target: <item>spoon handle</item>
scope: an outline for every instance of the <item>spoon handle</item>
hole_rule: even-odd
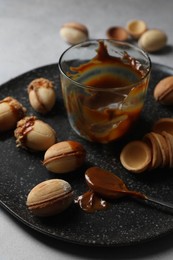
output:
[[[145,200],[151,202],[165,207],[169,209],[173,209],[173,203],[165,202],[159,200],[151,197],[146,196]]]

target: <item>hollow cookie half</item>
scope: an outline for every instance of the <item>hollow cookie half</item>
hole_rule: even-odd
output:
[[[120,160],[123,166],[128,170],[135,173],[139,173],[143,172],[150,167],[151,161],[152,161],[151,150],[150,148],[145,142],[136,140],[129,143],[124,147],[120,155]]]

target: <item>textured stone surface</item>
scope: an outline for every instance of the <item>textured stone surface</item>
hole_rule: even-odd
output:
[[[18,99],[28,110],[27,114],[34,114],[52,126],[56,130],[59,141],[68,140],[75,140],[81,142],[84,146],[87,152],[87,159],[85,165],[77,171],[66,175],[58,175],[50,173],[42,166],[43,153],[32,153],[15,147],[15,139],[11,133],[1,135],[1,170],[0,181],[1,199],[4,206],[14,215],[27,225],[45,234],[70,242],[89,245],[119,246],[124,245],[130,245],[149,240],[173,231],[173,214],[166,213],[156,207],[151,207],[127,198],[117,201],[106,211],[89,214],[84,213],[77,205],[73,205],[70,209],[60,215],[50,219],[40,219],[33,216],[27,211],[25,203],[27,195],[32,188],[38,183],[50,178],[62,178],[68,181],[72,186],[75,192],[75,196],[80,195],[87,190],[86,184],[84,178],[84,172],[88,167],[96,165],[113,172],[122,178],[130,189],[140,191],[147,195],[167,201],[171,201],[173,196],[173,180],[172,169],[167,169],[164,175],[165,169],[158,169],[153,172],[149,172],[145,176],[139,177],[129,173],[122,167],[119,161],[119,154],[124,144],[130,140],[142,137],[146,132],[150,131],[153,122],[160,117],[168,117],[172,115],[173,109],[161,106],[153,100],[153,88],[158,81],[169,74],[173,74],[173,70],[163,66],[153,64],[151,79],[145,106],[140,119],[130,133],[121,141],[105,145],[97,144],[85,141],[76,135],[70,127],[66,115],[61,94],[58,67],[57,63],[30,71],[8,82],[0,87],[0,95],[4,97],[10,95]],[[41,116],[34,111],[29,104],[28,97],[26,90],[28,84],[33,78],[44,77],[54,81],[56,87],[57,99],[56,105],[50,114],[45,116]]]

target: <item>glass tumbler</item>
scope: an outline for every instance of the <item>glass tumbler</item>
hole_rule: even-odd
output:
[[[128,43],[111,40],[99,39],[101,40],[90,40],[70,47],[62,54],[59,60],[59,66],[62,92],[69,121],[71,126],[77,134],[86,139],[94,142],[107,143],[118,139],[125,135],[139,116],[143,107],[148,86],[151,68],[151,62],[149,56],[142,50]]]

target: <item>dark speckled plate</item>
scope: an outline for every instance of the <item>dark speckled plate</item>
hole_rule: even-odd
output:
[[[44,219],[35,217],[28,212],[25,203],[28,192],[38,183],[50,178],[62,178],[70,182],[75,192],[76,196],[82,194],[87,188],[84,179],[84,173],[86,169],[92,165],[100,166],[115,173],[122,178],[130,189],[140,191],[153,197],[161,199],[167,202],[173,202],[173,169],[158,169],[140,176],[136,176],[126,171],[119,163],[119,153],[124,144],[130,140],[142,137],[146,132],[151,130],[152,123],[157,119],[161,117],[173,117],[173,108],[164,107],[160,105],[153,100],[153,88],[159,80],[169,75],[173,75],[173,69],[157,64],[153,64],[150,84],[144,109],[140,119],[130,133],[121,141],[107,145],[102,145],[91,143],[79,138],[69,126],[63,104],[61,93],[58,68],[57,63],[30,71],[0,86],[0,99],[10,95],[18,99],[22,104],[28,108],[28,114],[34,114],[38,116],[43,120],[51,124],[57,132],[59,141],[68,139],[80,141],[87,150],[87,159],[85,165],[79,171],[64,175],[58,175],[50,173],[42,166],[41,161],[43,158],[43,153],[31,153],[22,149],[16,148],[13,133],[0,134],[0,197],[1,205],[22,222],[34,229],[49,236],[66,241],[85,245],[114,246],[130,245],[150,240],[161,236],[173,231],[173,213],[163,211],[162,209],[148,205],[126,198],[120,200],[116,202],[106,211],[99,212],[92,214],[88,214],[82,211],[77,205],[73,205],[66,211],[58,216]],[[44,117],[37,114],[33,111],[29,104],[26,88],[29,82],[37,77],[45,77],[55,82],[57,93],[57,103],[52,112],[48,115]]]

